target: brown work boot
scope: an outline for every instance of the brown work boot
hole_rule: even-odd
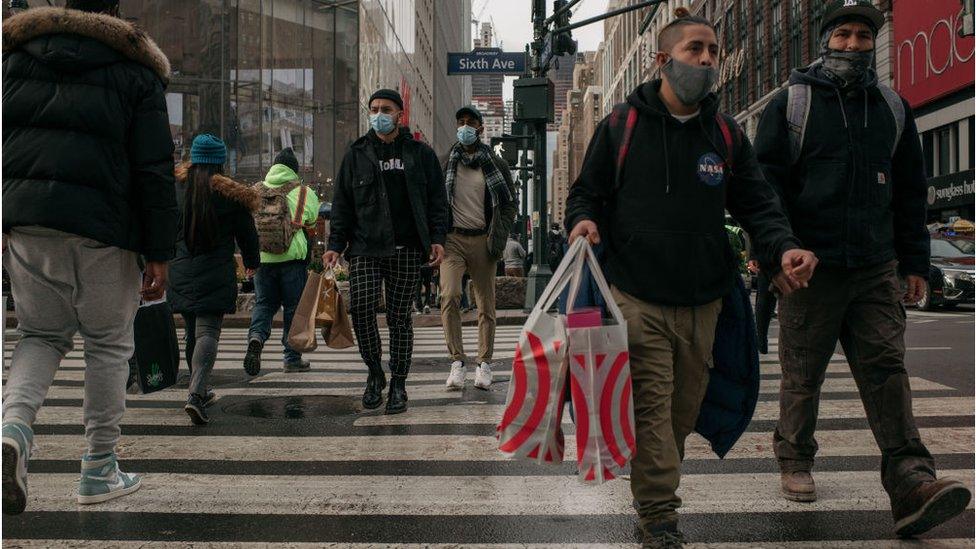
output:
[[[788,500],[799,502],[812,502],[816,501],[816,487],[812,476],[809,471],[781,472],[781,488],[783,497]]]
[[[892,508],[896,533],[899,537],[908,537],[921,534],[947,521],[963,512],[970,502],[972,495],[969,489],[958,481],[942,479],[934,481],[923,481],[904,497],[893,503]]]
[[[642,538],[642,549],[679,549],[683,547],[685,540],[683,534],[678,530],[676,521],[667,521],[642,527],[643,540]]]

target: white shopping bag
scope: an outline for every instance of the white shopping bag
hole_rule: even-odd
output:
[[[584,263],[588,265],[615,324],[568,328],[568,332],[572,401],[576,423],[577,461],[580,480],[586,483],[600,484],[621,474],[634,454],[636,447],[633,404],[626,321],[612,296],[595,256],[588,244],[584,248],[584,258],[575,265],[581,271]],[[575,301],[580,277],[574,275],[568,301],[567,315],[572,315],[572,305]]]
[[[507,456],[532,460],[542,463],[560,463],[564,455],[564,437],[560,426],[563,408],[568,366],[567,359],[567,332],[565,316],[548,313],[561,291],[579,272],[575,265],[585,259],[585,239],[578,239],[569,249],[529,316],[520,335],[512,368],[512,375],[503,416],[497,430],[500,451]]]

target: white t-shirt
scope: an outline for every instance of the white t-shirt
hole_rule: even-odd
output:
[[[698,116],[700,112],[700,110],[688,115],[683,115],[671,114],[672,118],[673,117],[682,123],[685,123],[694,118]]]

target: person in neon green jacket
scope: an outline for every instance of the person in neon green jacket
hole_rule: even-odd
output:
[[[287,335],[307,278],[309,241],[305,231],[301,230],[296,232],[287,251],[282,254],[261,253],[261,265],[255,276],[255,302],[248,337],[248,346],[243,365],[249,375],[257,375],[260,371],[263,345],[271,335],[272,320],[280,308],[284,309],[282,342],[284,346],[284,372],[307,371],[310,367],[308,361],[302,360],[302,355],[288,346]],[[298,180],[299,163],[290,147],[279,153],[261,185],[275,188]],[[318,217],[319,201],[314,191],[307,189],[302,224],[307,228],[313,228]],[[290,215],[295,219],[302,187],[296,187],[286,196]]]

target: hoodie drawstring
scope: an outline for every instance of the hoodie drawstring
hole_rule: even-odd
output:
[[[667,121],[662,118],[661,120],[662,138],[664,146],[663,148],[664,154],[664,163],[666,171],[666,194],[670,194],[670,186],[671,182],[670,177],[670,169],[669,165],[670,155],[669,157],[666,127]]]
[[[863,89],[864,101],[864,129],[868,128],[868,96],[867,89],[865,88]]]
[[[845,108],[844,107],[843,97],[842,97],[839,89],[834,88],[836,95],[837,95],[845,126],[846,129],[849,129],[849,126]]]

